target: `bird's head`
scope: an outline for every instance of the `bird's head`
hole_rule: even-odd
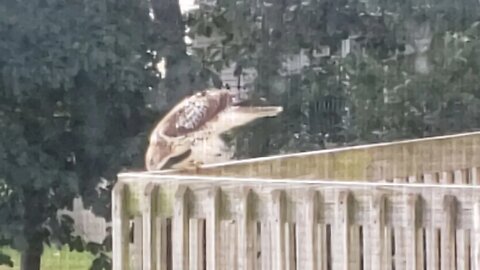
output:
[[[156,133],[153,133],[150,139],[150,143],[146,153],[145,159],[146,169],[149,171],[160,170],[169,168],[172,164],[172,159],[178,158],[182,158],[182,156],[187,154],[190,150],[190,145],[191,141],[187,138],[182,137],[178,137],[174,139],[169,139]]]
[[[161,170],[165,165],[169,159],[172,155],[173,150],[172,143],[159,136],[155,136],[154,138],[151,138],[149,146],[146,153],[145,160],[146,169],[149,171],[157,170]]]

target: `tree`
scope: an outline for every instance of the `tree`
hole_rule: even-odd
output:
[[[109,218],[109,188],[98,188],[99,181],[103,178],[113,182],[119,170],[125,167],[143,167],[143,153],[146,143],[146,134],[154,120],[154,111],[147,109],[146,95],[158,86],[160,78],[155,67],[158,60],[152,51],[158,51],[164,46],[155,34],[158,30],[149,15],[151,1],[135,0],[95,0],[77,1],[53,0],[5,0],[0,5],[0,47],[2,51],[0,58],[0,175],[0,241],[22,252],[22,269],[38,270],[44,244],[69,244],[72,249],[87,250],[97,254],[103,249],[95,243],[86,244],[80,237],[72,235],[72,220],[65,216],[57,218],[57,210],[71,207],[73,198],[82,196],[86,207],[92,207],[94,212]]]
[[[242,0],[238,1],[221,1],[213,8],[202,7],[190,17],[191,36],[220,33],[224,38],[220,46],[211,46],[207,51],[197,52],[206,63],[214,65],[219,69],[232,61],[239,61],[258,70],[258,76],[254,91],[275,103],[282,103],[287,110],[271,125],[255,125],[250,129],[241,129],[241,139],[236,141],[238,157],[258,156],[286,152],[295,152],[324,148],[326,143],[343,144],[356,144],[419,137],[471,130],[479,127],[477,108],[478,98],[476,77],[472,76],[478,67],[476,23],[480,4],[472,0],[450,1],[436,1],[428,4],[424,1],[347,1],[313,0],[258,1]],[[291,54],[297,55],[303,50],[309,57],[309,64],[293,74],[281,74],[282,65]],[[320,58],[314,55],[327,45],[330,53]]]
[[[322,148],[326,142],[354,144],[475,129],[479,124],[477,76],[479,64],[477,12],[480,6],[476,0],[440,1],[427,5],[422,1],[380,1],[286,0],[282,1],[222,0],[214,7],[204,7],[181,21],[178,0],[86,0],[82,1],[48,0],[4,0],[0,6],[0,71],[0,216],[0,234],[0,244],[7,244],[22,251],[22,268],[38,269],[43,243],[69,244],[74,249],[87,249],[100,256],[94,265],[101,265],[106,259],[99,245],[83,243],[82,239],[72,235],[72,221],[66,217],[57,218],[57,210],[70,206],[74,197],[82,196],[84,203],[98,214],[108,217],[109,189],[97,186],[101,178],[113,182],[118,171],[125,167],[142,167],[146,135],[154,120],[185,94],[212,84],[219,85],[217,72],[230,63],[238,64],[237,72],[253,66],[259,73],[254,86],[256,94],[264,96],[271,102],[285,105],[285,113],[266,124],[240,130],[236,140],[238,158],[286,152],[295,152]],[[190,27],[190,36],[220,34],[222,42],[188,56],[183,40],[184,22]],[[307,54],[310,63],[292,74],[284,74],[282,65],[290,55],[297,55],[301,50]],[[168,73],[160,75],[155,68],[163,57]],[[342,42],[356,44],[346,56],[342,52]],[[315,57],[326,45],[330,51],[326,57]]]

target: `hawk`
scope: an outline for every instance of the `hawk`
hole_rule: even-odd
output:
[[[160,121],[151,133],[145,157],[145,163],[147,171],[167,169],[186,169],[196,167],[201,164],[211,163],[230,160],[233,155],[219,135],[238,127],[245,125],[257,119],[267,117],[273,117],[282,112],[283,108],[279,106],[241,106],[239,101],[235,94],[228,90],[222,89],[220,90],[205,90],[185,98],[172,108]]]

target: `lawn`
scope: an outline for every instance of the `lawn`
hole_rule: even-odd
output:
[[[94,257],[88,252],[70,252],[68,247],[64,247],[61,251],[54,248],[46,248],[44,253],[42,257],[41,268],[43,270],[88,270]],[[5,266],[0,266],[0,270],[19,270],[19,265],[20,257],[19,253],[15,251],[10,249],[3,248],[1,250],[2,252],[11,256],[14,263],[14,267],[12,268]]]

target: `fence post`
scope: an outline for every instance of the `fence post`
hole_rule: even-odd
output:
[[[112,193],[112,233],[113,237],[112,242],[112,268],[118,270],[125,270],[129,269],[129,233],[128,210],[128,206],[126,197],[128,190],[128,186],[122,182],[117,182],[114,187]]]
[[[385,237],[386,209],[386,199],[384,194],[378,193],[371,197],[371,221],[370,228],[368,228],[370,235],[368,234],[369,240],[372,245],[371,247],[365,247],[365,249],[371,249],[371,264],[370,266],[372,270],[384,270],[387,266],[386,258]]]
[[[286,206],[285,191],[281,190],[275,190],[271,192],[271,214],[272,238],[272,269],[277,269],[281,270],[285,269],[285,230]]]
[[[188,195],[189,191],[187,187],[182,185],[179,185],[175,194],[174,199],[174,203],[172,225],[172,245],[173,255],[172,259],[173,269],[178,270],[185,270],[189,269],[188,254],[189,244],[188,240],[189,226],[189,202]]]
[[[405,206],[406,210],[406,225],[408,234],[407,243],[408,243],[407,250],[406,258],[407,264],[407,269],[413,269],[419,270],[423,269],[424,256],[423,241],[423,232],[420,226],[421,222],[421,216],[420,197],[416,194],[411,194],[406,196]]]
[[[305,193],[304,199],[301,210],[303,212],[302,219],[298,223],[298,234],[301,239],[302,245],[298,246],[299,252],[298,261],[299,259],[299,269],[303,269],[310,270],[317,269],[319,262],[323,264],[323,260],[327,259],[321,256],[317,259],[318,253],[318,237],[317,233],[318,229],[318,192],[314,190],[307,190]]]
[[[199,270],[204,268],[204,228],[205,224],[203,220],[197,219],[190,219],[189,224],[189,265],[191,270]]]
[[[431,209],[430,214],[431,224],[429,228],[426,228],[426,250],[427,270],[441,269],[440,268],[439,240],[439,232],[438,234],[439,229],[436,227],[436,223],[442,219],[439,218],[436,210],[441,210],[441,205],[439,209],[437,204],[431,203]],[[434,173],[424,174],[424,182],[428,184],[438,184],[438,174]],[[436,196],[433,192],[427,195],[429,200],[433,202],[433,201]]]
[[[238,223],[238,239],[239,247],[238,266],[240,270],[253,270],[255,267],[254,262],[255,264],[256,246],[256,229],[256,225],[253,221],[251,215],[252,215],[250,206],[251,198],[251,189],[241,189],[240,199]]]
[[[457,264],[457,269],[470,269],[469,249],[470,243],[468,235],[466,229],[456,230],[456,242]],[[466,170],[454,170],[454,184],[467,184],[467,179],[468,175]]]
[[[473,228],[472,232],[473,238],[472,256],[473,260],[472,265],[474,266],[473,269],[480,269],[480,201],[479,203],[477,199],[474,204],[473,213]]]
[[[334,226],[332,238],[332,246],[337,246],[337,250],[332,250],[333,262],[333,269],[342,269],[347,270],[351,269],[350,264],[352,260],[351,243],[351,220],[353,204],[353,199],[350,191],[340,191],[337,198],[335,202],[336,207],[335,214],[335,221],[333,225]]]
[[[443,204],[444,220],[442,229],[441,240],[442,253],[441,260],[441,269],[455,269],[455,242],[456,220],[456,198],[451,195],[445,195],[443,200]]]
[[[219,261],[220,254],[219,249],[220,222],[219,218],[220,214],[220,189],[217,187],[212,187],[208,193],[207,204],[206,234],[207,244],[207,249],[206,268],[210,270],[215,270],[220,268]]]
[[[405,234],[405,229],[399,226],[394,228],[394,230],[395,248],[394,246],[395,251],[394,258],[395,270],[405,270],[409,268],[406,268],[406,252],[405,245],[406,247]],[[393,183],[405,183],[407,179],[399,178],[395,178]],[[402,194],[403,197],[406,194]]]
[[[156,245],[155,241],[158,231],[156,227],[156,220],[157,214],[156,207],[156,198],[158,187],[152,183],[148,183],[145,189],[145,202],[143,212],[143,269],[146,270],[156,269],[157,262],[158,258],[154,255],[159,247]]]

